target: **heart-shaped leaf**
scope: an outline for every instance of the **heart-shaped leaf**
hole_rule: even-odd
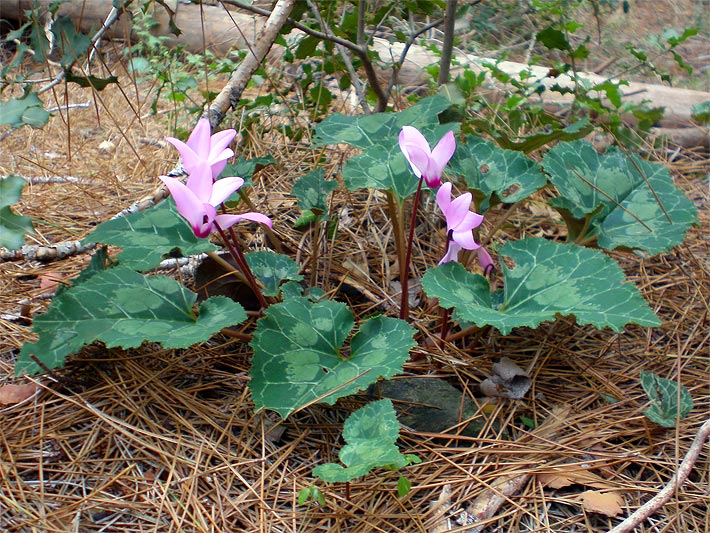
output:
[[[518,151],[502,149],[495,144],[470,134],[466,139],[466,143],[459,145],[450,163],[454,174],[460,175],[464,178],[468,188],[477,191],[483,200],[478,202],[480,210],[485,211],[490,205],[491,197],[495,194],[497,200],[507,203],[512,203],[524,199],[547,184],[547,179],[540,169],[539,165]]]
[[[411,170],[396,141],[388,146],[377,145],[370,148],[361,154],[351,157],[345,164],[343,168],[343,180],[348,190],[354,191],[360,189],[376,189],[392,191],[398,199],[403,199],[415,192],[418,184],[418,179]]]
[[[173,279],[163,276],[144,276],[128,268],[120,266],[95,273],[83,282],[63,291],[52,303],[48,311],[34,320],[32,331],[40,337],[37,343],[23,345],[15,369],[16,374],[41,372],[42,368],[29,356],[33,355],[49,369],[61,366],[68,355],[78,352],[83,346],[98,340],[110,347],[132,348],[140,346],[145,341],[160,342],[165,348],[180,348],[204,341],[223,328],[243,322],[247,316],[240,305],[225,297],[214,297],[202,302],[196,314],[193,306],[197,296]]]
[[[255,172],[263,168],[276,162],[273,156],[269,155],[267,156],[252,158],[247,160],[240,156],[232,163],[227,164],[224,169],[220,174],[220,177],[233,176],[241,177],[244,181],[242,189],[253,186],[252,176]]]
[[[268,251],[258,251],[245,254],[245,257],[249,266],[253,273],[264,286],[263,292],[264,296],[271,297],[278,296],[281,283],[285,281],[299,281],[303,279],[302,275],[298,274],[299,266],[296,262],[284,255]]]
[[[337,188],[337,182],[333,180],[327,182],[324,178],[324,171],[321,167],[298,179],[294,184],[292,189],[292,193],[298,200],[299,207],[305,214],[309,213],[314,220],[316,215],[321,216],[327,215],[328,208],[327,201],[328,194]],[[305,220],[310,219],[307,214],[306,217],[300,217]]]
[[[321,401],[332,404],[339,398],[364,389],[382,376],[389,377],[400,372],[414,343],[413,339],[414,329],[401,320],[380,316],[366,320],[352,339],[348,348],[344,344],[354,324],[352,313],[344,303],[330,301],[311,302],[303,297],[295,297],[267,308],[265,317],[259,320],[251,344],[254,351],[250,385],[254,402],[257,408],[266,408],[276,411],[284,418],[297,409],[312,402]]]
[[[313,469],[313,474],[327,482],[347,482],[366,475],[374,468],[380,467],[401,468],[413,461],[413,457],[402,454],[395,444],[399,436],[399,425],[392,403],[388,398],[367,404],[351,414],[344,423],[343,438],[347,443],[339,453],[339,458],[346,467],[333,463],[320,465]]]
[[[399,133],[404,125],[414,126],[428,139],[430,146],[434,146],[448,131],[456,130],[461,126],[456,123],[439,125],[439,114],[452,106],[448,100],[440,96],[433,96],[419,101],[418,103],[399,113],[381,113],[359,116],[331,115],[316,126],[315,142],[322,145],[344,143],[362,149],[363,153],[349,159],[343,168],[343,179],[347,188],[353,190],[364,188],[373,188],[392,191],[400,202],[416,190],[418,182],[402,153],[398,143]]]
[[[488,282],[483,276],[470,274],[459,263],[448,263],[429,270],[422,279],[422,285],[428,296],[438,298],[441,306],[445,308],[456,307],[455,317],[459,320],[472,322],[479,326],[492,325],[505,334],[520,326],[536,327],[543,321],[553,320],[558,315],[573,315],[579,324],[590,324],[598,328],[608,327],[618,332],[625,324],[634,323],[644,326],[659,326],[660,322],[632,283],[625,283],[624,273],[615,262],[600,251],[577,246],[557,243],[536,237],[505,243],[499,254],[515,262],[512,270],[501,261],[505,285],[503,291],[491,295]]]
[[[678,419],[685,418],[693,407],[692,396],[686,387],[673,380],[662,378],[651,372],[641,371],[640,376],[640,382],[651,403],[650,407],[643,411],[645,416],[651,421],[664,427],[674,427]]]
[[[550,150],[543,159],[543,166],[550,179],[562,196],[552,202],[553,206],[568,212],[572,219],[583,220],[590,217],[586,237],[597,237],[599,246],[608,249],[624,248],[641,251],[653,255],[665,252],[682,241],[689,227],[697,221],[697,209],[674,184],[667,168],[661,165],[650,163],[633,154],[627,154],[612,146],[605,154],[598,154],[589,143],[578,141],[571,143],[561,143]]]
[[[30,92],[20,98],[11,98],[5,101],[0,101],[0,124],[10,125],[14,128],[18,128],[24,125],[29,125],[36,128],[44,126],[48,121],[50,116],[49,112],[45,110],[43,105],[36,93]]]
[[[169,254],[178,257],[198,254],[218,249],[207,240],[196,237],[189,224],[177,211],[173,198],[167,200],[150,209],[107,221],[97,226],[83,242],[99,242],[121,247],[122,251],[117,257],[122,265],[140,271],[150,270]]]

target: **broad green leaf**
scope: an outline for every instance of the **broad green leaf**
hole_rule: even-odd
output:
[[[327,482],[347,482],[368,474],[373,468],[382,467],[391,467],[397,469],[406,466],[409,462],[406,456],[400,452],[395,443],[399,436],[399,425],[391,400],[383,399],[368,404],[351,414],[344,423],[343,438],[347,444],[339,451],[339,459],[345,466],[334,463],[320,465],[313,469],[313,474]]]
[[[273,164],[277,161],[270,155],[261,157],[253,158],[247,160],[240,156],[235,162],[226,165],[220,176],[235,176],[243,178],[245,181],[244,187],[253,186],[252,177],[255,172],[271,164]]]
[[[411,492],[412,483],[409,479],[403,476],[398,477],[397,489],[397,493],[400,498],[405,496]]]
[[[326,504],[325,498],[321,491],[315,486],[309,486],[302,489],[299,493],[297,501],[298,505],[303,505],[311,501],[312,501],[322,506]]]
[[[4,101],[0,101],[0,124],[10,125],[14,128],[18,128],[24,125],[29,125],[36,128],[42,127],[48,122],[50,115],[44,108],[42,103],[36,93],[30,92],[20,98],[14,98]]]
[[[173,279],[163,276],[144,276],[126,267],[119,266],[95,274],[85,281],[64,291],[52,303],[48,311],[34,320],[32,331],[40,337],[35,344],[26,344],[22,347],[15,369],[16,374],[41,372],[42,368],[29,356],[34,355],[49,369],[61,366],[68,355],[78,352],[82,347],[95,341],[101,341],[108,347],[136,348],[146,341],[157,342],[168,348],[184,348],[205,340],[223,328],[240,323],[246,319],[246,314],[239,304],[225,297],[215,297],[203,301],[196,313],[193,307],[197,296]]]
[[[479,326],[491,325],[505,334],[520,326],[536,327],[543,321],[554,320],[557,315],[574,316],[579,324],[590,324],[598,328],[608,327],[617,332],[630,322],[644,326],[657,326],[661,323],[643,299],[637,288],[632,283],[626,283],[624,273],[615,262],[600,251],[574,245],[562,244],[539,238],[530,238],[506,243],[500,251],[500,255],[511,260],[516,266],[509,268],[501,261],[504,284],[504,290],[491,295],[488,282],[483,276],[470,274],[459,263],[448,263],[429,270],[422,279],[422,286],[429,297],[437,297],[442,308],[456,307],[455,316],[457,320],[472,322]]]
[[[291,192],[298,200],[299,208],[303,211],[309,211],[316,215],[322,215],[327,212],[328,208],[327,201],[328,194],[337,188],[337,182],[333,180],[327,182],[324,178],[324,171],[321,167],[298,179],[294,184]]]
[[[258,321],[251,345],[254,350],[250,386],[256,407],[274,410],[284,418],[294,411],[312,402],[321,401],[332,405],[339,398],[364,389],[382,376],[388,378],[400,372],[414,343],[413,339],[414,329],[401,320],[380,316],[365,320],[347,348],[344,343],[354,325],[352,313],[344,303],[331,301],[311,302],[305,298],[293,297],[279,304],[272,305],[265,311],[266,316]]]
[[[623,94],[620,90],[620,85],[628,85],[628,82],[624,81],[620,82],[613,82],[607,79],[605,82],[595,85],[590,89],[593,91],[597,91],[604,92],[607,98],[616,109],[621,108]]]
[[[10,207],[20,199],[21,193],[26,181],[18,176],[10,175],[0,180],[0,246],[4,246],[10,250],[14,250],[23,246],[25,234],[33,232],[33,227],[30,218],[15,214]]]
[[[691,106],[692,119],[704,125],[710,124],[710,101],[703,101],[705,102]]]
[[[304,59],[313,56],[317,46],[321,43],[321,39],[317,38],[313,36],[306,36],[301,39],[297,48],[295,52],[295,57],[298,59]]]
[[[483,196],[483,201],[479,201],[479,207],[483,212],[490,207],[491,199],[494,194],[497,200],[507,203],[513,203],[528,197],[533,193],[546,185],[547,179],[540,169],[538,164],[518,151],[502,149],[495,144],[473,135],[469,135],[466,139],[466,143],[459,145],[450,163],[453,173],[464,177],[468,188],[479,192],[479,196]]]
[[[345,164],[343,168],[343,180],[347,189],[352,191],[369,188],[392,191],[398,199],[402,200],[417,190],[418,179],[413,173],[403,154],[396,140],[388,146],[378,145],[370,148],[361,154],[351,157]]]
[[[622,248],[641,251],[653,255],[665,252],[681,242],[690,226],[697,222],[697,211],[692,202],[675,186],[667,168],[644,160],[632,154],[628,155],[612,146],[605,154],[598,154],[589,143],[580,141],[571,143],[561,143],[550,150],[543,159],[543,168],[563,198],[551,202],[556,208],[568,210],[572,217],[580,220],[599,209],[592,217],[586,237],[597,237],[599,246],[608,249]]]
[[[448,131],[456,130],[461,126],[457,123],[439,125],[439,114],[452,106],[448,100],[440,96],[433,96],[421,100],[416,104],[401,112],[395,113],[381,113],[357,116],[331,115],[316,126],[314,142],[319,145],[346,143],[363,150],[362,154],[350,158],[346,163],[343,170],[343,179],[348,189],[373,188],[392,191],[400,201],[415,191],[417,186],[417,179],[413,174],[398,145],[398,139],[402,126],[409,125],[418,128],[433,148]]]
[[[99,242],[121,247],[122,251],[117,257],[122,265],[140,271],[150,270],[169,255],[173,257],[189,256],[218,249],[209,240],[196,237],[189,224],[177,211],[173,199],[170,198],[150,209],[107,221],[101,224],[83,240],[87,242]]]
[[[298,274],[299,269],[299,265],[287,256],[268,251],[258,251],[245,254],[247,262],[254,275],[257,277],[264,287],[263,294],[268,297],[273,297],[278,296],[281,283],[285,281],[299,281],[303,279],[302,275]]]
[[[68,290],[80,284],[85,282],[96,274],[104,271],[117,265],[117,263],[110,258],[106,246],[102,246],[97,248],[96,252],[92,255],[89,263],[80,273],[77,277],[72,280],[71,285],[59,284],[54,296],[55,299]]]
[[[685,418],[693,407],[692,397],[686,387],[673,380],[662,378],[651,372],[641,371],[640,376],[640,382],[651,403],[650,407],[643,411],[645,416],[651,421],[664,427],[674,427],[678,419]]]
[[[366,149],[372,146],[392,143],[397,144],[399,132],[404,125],[414,126],[421,130],[438,124],[438,115],[450,107],[451,103],[446,99],[440,96],[432,96],[421,100],[414,105],[401,112],[395,113],[378,113],[366,115],[350,116],[334,113],[315,126],[314,145],[339,144],[344,143],[360,149]],[[454,129],[450,126],[446,131]]]

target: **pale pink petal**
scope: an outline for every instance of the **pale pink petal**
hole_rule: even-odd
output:
[[[206,159],[210,156],[211,139],[210,135],[211,131],[211,127],[208,119],[204,118],[200,118],[197,124],[191,133],[186,144],[196,153],[202,158]]]
[[[413,146],[410,146],[403,150],[403,153],[413,172],[418,178],[421,178],[429,163],[429,158],[426,153],[417,147]]]
[[[464,230],[471,230],[477,228],[483,222],[484,218],[483,216],[469,210],[466,214],[463,220],[459,225],[457,229]]]
[[[270,228],[272,227],[272,223],[271,219],[267,216],[260,213],[254,212],[246,212],[248,213],[243,213],[239,215],[242,219],[248,220],[254,222],[260,223],[269,227]]]
[[[174,199],[178,212],[188,221],[197,235],[197,228],[200,228],[206,215],[204,204],[190,189],[177,179],[165,176],[159,177],[167,187]]]
[[[178,139],[170,137],[166,137],[166,140],[174,146],[178,151],[182,160],[183,166],[188,173],[192,172],[194,168],[195,168],[206,160],[198,154],[188,145]]]
[[[228,129],[216,133],[210,137],[210,150],[209,157],[210,161],[217,160],[219,155],[228,147],[236,135],[236,130],[232,129]],[[233,156],[233,152],[230,150],[231,154],[229,157]]]
[[[437,189],[441,185],[442,181],[441,182],[442,169],[439,169],[433,159],[428,159],[426,169],[422,172],[422,176],[430,189]]]
[[[438,205],[445,217],[446,217],[450,207],[451,201],[451,196],[452,184],[447,182],[441,186],[437,192],[436,197],[436,201]]]
[[[403,126],[399,135],[399,143],[402,151],[406,153],[406,149],[413,147],[415,147],[429,155],[431,155],[431,151],[427,140],[419,130],[411,126]]]
[[[431,158],[435,163],[438,170],[437,176],[441,177],[443,170],[455,152],[456,146],[454,133],[450,131],[443,137],[432,151],[431,154]]]
[[[234,152],[230,149],[225,149],[214,159],[210,159],[209,163],[211,167],[213,179],[216,179],[221,173],[227,165],[227,160],[233,156]]]
[[[471,193],[467,192],[452,201],[447,211],[444,213],[446,218],[448,229],[457,229],[465,219],[466,214],[470,212],[470,207],[472,199]]]
[[[402,151],[416,176],[421,178],[425,173],[430,163],[430,148],[425,138],[417,129],[410,126],[404,126],[399,135],[399,144]]]
[[[214,182],[210,199],[207,202],[214,206],[218,206],[232,194],[240,188],[241,188],[244,183],[243,179],[239,177],[225,177]]]
[[[477,243],[476,243],[473,236],[473,232],[471,230],[465,231],[458,231],[454,230],[451,235],[452,240],[458,244],[463,248],[469,250],[475,250],[481,246]]]
[[[190,169],[190,173],[186,184],[189,189],[200,199],[202,203],[209,203],[212,193],[213,180],[212,177],[212,170],[204,159],[201,163]]]
[[[263,214],[251,212],[235,215],[216,215],[215,221],[222,229],[226,229],[239,222],[246,220],[261,223],[271,228],[272,224],[271,220]]]
[[[440,265],[448,262],[452,262],[458,261],[458,255],[461,249],[459,245],[453,241],[449,241],[448,246],[447,252],[438,264]]]
[[[477,251],[479,265],[480,265],[486,275],[492,270],[494,269],[494,265],[493,261],[491,257],[483,247],[479,247]]]

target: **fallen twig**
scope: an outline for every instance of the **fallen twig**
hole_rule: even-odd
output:
[[[526,474],[504,476],[494,482],[469,505],[463,510],[459,511],[457,521],[460,525],[472,527],[462,530],[468,533],[478,533],[484,529],[487,524],[479,524],[493,517],[502,504],[526,486],[533,473],[524,473]],[[556,437],[565,424],[569,417],[570,409],[566,408],[560,408],[553,411],[545,420],[530,436],[550,440]]]
[[[710,435],[710,419],[707,419],[698,431],[692,444],[678,468],[676,473],[662,490],[645,504],[640,507],[619,524],[609,531],[609,533],[626,533],[635,530],[638,525],[645,520],[670,500],[672,496],[676,491],[686,480],[694,466],[702,450],[703,445]]]
[[[67,241],[51,245],[26,245],[17,250],[9,250],[5,248],[0,248],[0,262],[6,262],[23,260],[47,262],[86,252],[95,248],[96,243],[83,243],[80,241]]]

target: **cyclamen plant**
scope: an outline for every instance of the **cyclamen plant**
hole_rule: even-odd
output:
[[[667,169],[614,149],[600,155],[584,141],[564,142],[552,147],[538,163],[522,153],[503,149],[473,134],[456,139],[457,123],[439,124],[439,115],[451,105],[442,97],[430,97],[401,112],[354,117],[331,115],[316,126],[314,140],[320,146],[345,142],[363,151],[346,162],[341,176],[348,190],[377,189],[385,192],[394,231],[402,290],[398,319],[382,314],[364,318],[358,323],[346,303],[325,299],[319,287],[304,287],[300,266],[287,256],[267,251],[242,252],[234,227],[239,222],[256,222],[271,228],[272,220],[259,212],[232,213],[231,195],[237,191],[243,199],[246,175],[219,178],[232,154],[233,129],[212,134],[206,119],[201,119],[186,142],[168,139],[180,152],[188,181],[161,176],[174,198],[146,211],[102,223],[86,239],[123,248],[113,259],[102,248],[72,286],[59,292],[47,312],[33,320],[38,342],[23,345],[16,366],[16,373],[36,373],[62,366],[67,356],[98,340],[110,347],[135,348],[145,341],[161,342],[166,348],[184,348],[249,319],[240,304],[224,296],[213,296],[195,307],[196,295],[171,278],[149,273],[168,254],[194,255],[218,249],[208,238],[215,230],[234,257],[238,276],[243,276],[262,306],[249,344],[253,353],[249,384],[255,408],[274,410],[284,418],[315,401],[329,404],[402,372],[418,332],[409,323],[408,278],[422,187],[436,190],[436,202],[447,231],[443,243],[419,243],[441,255],[437,265],[428,265],[420,283],[427,297],[441,305],[441,345],[488,325],[505,335],[517,327],[535,327],[560,315],[574,316],[578,323],[619,331],[631,322],[649,328],[661,324],[633,284],[626,283],[623,271],[601,249],[629,251],[649,255],[665,252],[680,242],[697,217],[694,206],[673,184]],[[341,456],[344,465],[324,464],[313,472],[326,481],[348,481],[384,465],[398,468],[417,461],[396,449],[397,421],[391,402],[381,400],[353,413],[346,423],[346,445]],[[497,249],[503,288],[493,291],[487,278],[494,261],[475,236],[483,221],[501,203],[512,209],[544,186],[551,190],[549,205],[558,211],[568,230],[566,243],[537,238],[509,241]],[[316,226],[329,218],[327,197],[337,186],[315,171],[298,180],[293,190],[306,219]],[[471,273],[460,262],[464,250],[477,254],[484,275]],[[406,201],[414,194],[407,244],[401,220]],[[465,192],[453,199],[454,185]],[[460,330],[448,336],[449,323]],[[439,139],[432,150],[426,139]],[[451,180],[443,182],[445,167]]]
[[[201,118],[186,143],[173,138],[167,138],[180,152],[184,168],[190,174],[186,185],[177,179],[166,176],[159,176],[169,190],[175,201],[178,211],[190,224],[196,236],[200,238],[208,237],[214,231],[219,232],[238,266],[241,270],[255,295],[264,308],[268,305],[258,284],[233,234],[231,241],[224,231],[240,221],[247,220],[261,223],[271,228],[273,224],[268,217],[260,213],[249,212],[238,215],[223,214],[217,215],[217,210],[228,197],[243,186],[244,180],[239,177],[227,177],[214,181],[225,168],[228,160],[235,153],[226,147],[236,135],[236,130],[226,130],[211,136],[209,121],[205,118]]]

